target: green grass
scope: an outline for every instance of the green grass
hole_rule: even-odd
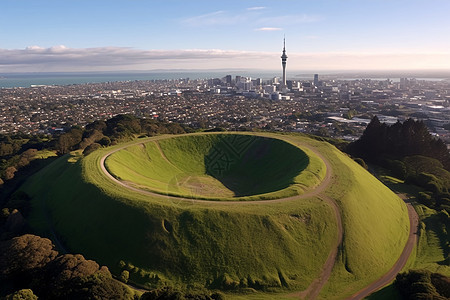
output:
[[[446,256],[444,248],[448,249],[448,241],[450,240],[448,234],[448,216],[436,211],[416,202],[417,196],[423,189],[414,185],[404,183],[404,180],[393,177],[385,168],[377,167],[376,172],[381,181],[392,190],[398,193],[403,194],[412,201],[420,219],[419,230],[419,235],[417,244],[414,248],[409,260],[401,272],[417,269],[424,269],[450,276],[450,268],[445,260]],[[400,295],[391,283],[380,290],[371,295],[366,299],[399,299]]]
[[[440,273],[450,277],[450,267],[446,258],[448,257],[450,248],[449,243],[450,239],[449,232],[449,216],[444,212],[438,212],[423,205],[416,205],[416,211],[418,212],[420,220],[419,229],[419,237],[415,262],[413,268],[418,269],[426,269],[430,271]]]
[[[344,233],[343,246],[339,254],[338,261],[333,270],[333,274],[320,295],[324,298],[340,298],[350,295],[385,274],[399,257],[407,240],[409,229],[409,222],[406,206],[400,198],[393,193],[367,171],[341,152],[330,149],[335,147],[322,143],[321,152],[332,164],[334,169],[339,171],[339,175],[335,179],[335,184],[327,191],[328,195],[336,199],[341,209],[344,227]]]
[[[224,198],[229,200],[238,197],[258,196],[251,198],[273,198],[290,196],[298,194],[320,180],[321,168],[312,169],[318,165],[319,159],[309,152],[309,156],[297,147],[278,139],[234,134],[210,134],[206,135],[194,135],[163,139],[129,147],[114,153],[108,157],[105,164],[110,172],[117,178],[140,188],[166,194],[198,198]],[[311,176],[309,181],[304,180],[307,175]],[[310,160],[315,162],[308,168]]]
[[[83,159],[77,154],[63,156],[26,181],[22,189],[31,196],[33,207],[29,222],[37,232],[51,237],[54,231],[71,252],[79,253],[108,266],[116,275],[124,268],[130,269],[131,280],[150,286],[169,284],[184,286],[261,287],[277,293],[303,290],[317,277],[335,240],[337,230],[332,208],[325,202],[315,197],[300,200],[294,199],[279,203],[262,203],[241,202],[237,205],[226,201],[193,203],[163,196],[151,196],[121,188],[104,176],[99,167],[100,158],[113,147],[94,152]],[[345,233],[339,261],[327,286],[321,296],[327,298],[350,294],[388,270],[402,250],[409,230],[406,209],[399,199],[357,164],[330,145],[304,137],[257,133],[258,136],[275,138],[300,147],[311,158],[307,168],[294,178],[311,187],[317,185],[325,176],[324,163],[309,149],[317,149],[332,165],[334,171],[333,182],[327,193],[339,203],[343,217]],[[142,172],[160,162],[169,168],[153,141],[159,141],[163,150],[167,135],[138,141],[145,143],[145,151],[156,157],[152,166],[144,166]],[[206,172],[201,167],[173,161],[178,153],[163,152],[176,168],[193,172]],[[141,156],[143,146],[133,146],[134,140],[123,154],[130,160],[134,155]],[[268,299],[275,294],[267,294]]]
[[[53,157],[55,157],[58,155],[54,152],[56,151],[45,150],[41,150],[37,152],[34,157],[36,159],[45,159]]]

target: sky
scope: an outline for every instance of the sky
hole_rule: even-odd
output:
[[[89,0],[0,0],[0,72],[43,72],[100,71],[180,69],[198,70],[203,69],[240,69],[277,70],[281,68],[281,53],[284,35],[286,38],[287,70],[306,70],[310,71],[333,70],[450,70],[450,0],[297,0],[261,1],[245,0],[209,1]]]

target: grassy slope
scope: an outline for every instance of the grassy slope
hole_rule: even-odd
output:
[[[415,206],[420,218],[419,231],[419,237],[416,256],[414,263],[411,269],[424,269],[450,276],[450,267],[446,261],[445,248],[448,252],[450,237],[448,231],[450,228],[448,226],[448,216],[443,212],[438,212],[423,205],[419,204]]]
[[[344,227],[343,249],[341,249],[339,258],[333,270],[333,274],[321,294],[325,298],[342,297],[362,288],[388,271],[400,255],[406,242],[409,230],[409,221],[406,207],[403,201],[399,198],[365,170],[348,157],[340,152],[330,149],[335,148],[327,144],[322,144],[320,150],[332,164],[334,169],[339,169],[339,176],[334,177],[335,183],[326,193],[336,199],[341,208]]]
[[[76,163],[74,157],[65,156],[45,169],[23,187],[34,199],[33,204],[35,209],[30,222],[40,232],[49,232],[46,215],[41,207],[51,208],[53,225],[61,236],[68,237],[64,241],[70,251],[80,252],[109,266],[116,272],[119,259],[145,270],[141,275],[155,274],[175,281],[198,282],[203,285],[226,274],[228,281],[258,281],[262,284],[281,286],[280,274],[293,289],[303,288],[316,276],[327,255],[336,230],[331,208],[321,201],[312,200],[265,205],[244,204],[237,207],[229,206],[194,205],[182,202],[171,202],[166,199],[150,199],[146,196],[118,189],[106,180],[97,182],[107,193],[86,181],[104,180],[92,163],[100,157],[93,155]],[[95,177],[80,181],[78,174],[83,173]],[[132,273],[137,280],[148,280]],[[131,197],[137,200],[132,202],[125,200]]]
[[[410,258],[402,271],[406,271],[416,269],[424,269],[450,276],[450,267],[444,262],[445,258],[445,252],[442,245],[448,244],[449,238],[448,229],[437,215],[440,213],[414,201],[413,204],[422,224],[419,224],[419,235],[417,244],[412,253]],[[424,189],[413,185],[405,184],[404,181],[391,176],[389,172],[382,168],[378,167],[375,169],[381,181],[393,191],[407,195],[408,198],[415,199],[419,193]],[[391,283],[382,289],[369,296],[368,299],[397,299],[401,296]]]
[[[435,272],[450,276],[450,267],[445,260],[446,259],[444,247],[448,247],[449,240],[450,240],[448,232],[448,216],[444,216],[447,220],[447,226],[442,220],[443,215],[439,216],[443,212],[438,212],[421,204],[415,204],[415,208],[420,218],[419,231],[419,236],[417,244],[408,262],[402,271],[404,272],[409,270],[424,269]],[[368,297],[368,298],[373,300],[394,299],[400,299],[400,294],[394,287],[392,283]],[[406,186],[406,190],[411,191],[411,189]]]
[[[119,259],[138,267],[142,270],[131,275],[136,279],[151,281],[148,274],[153,273],[176,282],[196,282],[199,286],[225,275],[230,285],[235,281],[256,281],[277,286],[285,279],[292,290],[303,290],[318,273],[327,256],[336,232],[336,226],[331,208],[322,201],[315,199],[260,205],[244,204],[237,206],[222,204],[195,204],[162,197],[154,198],[130,191],[124,191],[102,176],[97,166],[103,151],[97,151],[81,161],[69,163],[69,156],[60,159],[29,180],[22,188],[33,197],[32,225],[41,232],[48,231],[48,220],[42,207],[48,207],[52,215],[53,225],[60,235],[66,237],[65,243],[72,252],[80,252],[109,266],[116,272]],[[408,231],[406,208],[397,198],[355,163],[328,144],[301,137],[283,136],[285,140],[293,144],[307,143],[319,149],[336,170],[335,183],[329,194],[335,198],[342,207],[345,233],[342,255],[322,296],[342,295],[356,290],[388,270],[402,250]]]

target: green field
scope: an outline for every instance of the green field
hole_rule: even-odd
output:
[[[127,148],[114,153],[107,161],[109,170],[123,180],[150,190],[157,190],[158,184],[153,181],[172,182],[173,174],[185,173],[212,178],[207,183],[228,191],[227,201],[197,201],[140,192],[119,185],[106,176],[99,167],[102,157],[113,150],[125,147],[121,145],[96,151],[86,157],[74,152],[57,160],[28,180],[21,189],[32,197],[31,225],[40,234],[55,237],[71,252],[79,253],[108,266],[114,274],[128,268],[133,281],[151,287],[169,284],[184,287],[200,287],[247,291],[249,288],[266,292],[285,293],[306,289],[318,275],[336,239],[337,227],[333,208],[317,196],[297,196],[285,200],[257,201],[241,201],[279,198],[293,193],[285,191],[292,188],[298,194],[316,187],[325,177],[325,167],[320,158],[327,159],[331,168],[331,181],[324,193],[337,201],[343,218],[344,240],[339,252],[339,258],[328,283],[320,296],[324,298],[340,298],[352,293],[377,278],[389,269],[401,253],[409,231],[409,226],[406,208],[402,201],[357,164],[329,144],[301,136],[257,133],[248,135],[250,139],[257,138],[246,150],[250,157],[241,156],[239,163],[227,170],[223,177],[213,173],[208,166],[210,149],[221,137],[201,134],[187,135],[174,138],[163,136],[130,142]],[[272,174],[256,162],[258,147],[270,154],[266,165],[276,169]],[[176,184],[181,194],[192,193],[185,185]],[[248,186],[248,183],[267,180],[265,184]],[[239,178],[241,182],[231,184],[227,178]],[[149,181],[135,182],[141,177],[149,177]],[[193,157],[192,161],[185,159],[187,151]],[[177,191],[174,187],[166,187],[174,195]],[[287,157],[298,163],[288,163],[283,160]],[[248,172],[245,178],[238,176],[242,172]],[[158,177],[152,173],[159,170]],[[126,164],[119,163],[125,158]]]

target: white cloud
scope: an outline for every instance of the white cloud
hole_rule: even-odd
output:
[[[60,46],[45,48],[35,46],[22,49],[9,50],[0,48],[0,72],[75,71],[109,71],[132,70],[175,69],[208,69],[239,68],[276,70],[281,69],[280,52],[237,51],[216,49],[162,50],[142,50],[131,48],[112,47],[86,48],[77,49]],[[288,71],[293,70],[359,70],[414,69],[450,69],[450,53],[435,53],[431,52],[423,53],[411,53],[400,52],[394,53],[384,52],[380,53],[358,52],[322,53],[302,53],[288,52],[289,58],[287,64]]]
[[[248,16],[245,14],[232,14],[226,11],[216,11],[210,13],[192,17],[181,20],[182,24],[195,27],[200,27],[218,25],[230,25],[240,23],[248,19]]]
[[[276,27],[261,27],[254,30],[259,31],[278,31],[282,30],[282,28]]]
[[[269,24],[273,26],[282,26],[299,24],[306,23],[313,23],[322,21],[324,19],[323,17],[319,15],[297,14],[296,15],[292,15],[274,16],[264,17],[259,19],[258,22],[262,24]]]
[[[310,23],[322,21],[323,17],[319,15],[300,14],[286,15],[278,15],[272,10],[266,10],[265,7],[253,7],[238,11],[228,11],[220,10],[209,13],[182,19],[181,24],[194,27],[203,27],[219,25],[245,25],[249,26],[260,25],[260,27],[286,27],[303,23]]]
[[[263,10],[267,8],[263,6],[254,6],[256,7],[251,7],[247,8],[247,10],[252,11],[259,10]]]

